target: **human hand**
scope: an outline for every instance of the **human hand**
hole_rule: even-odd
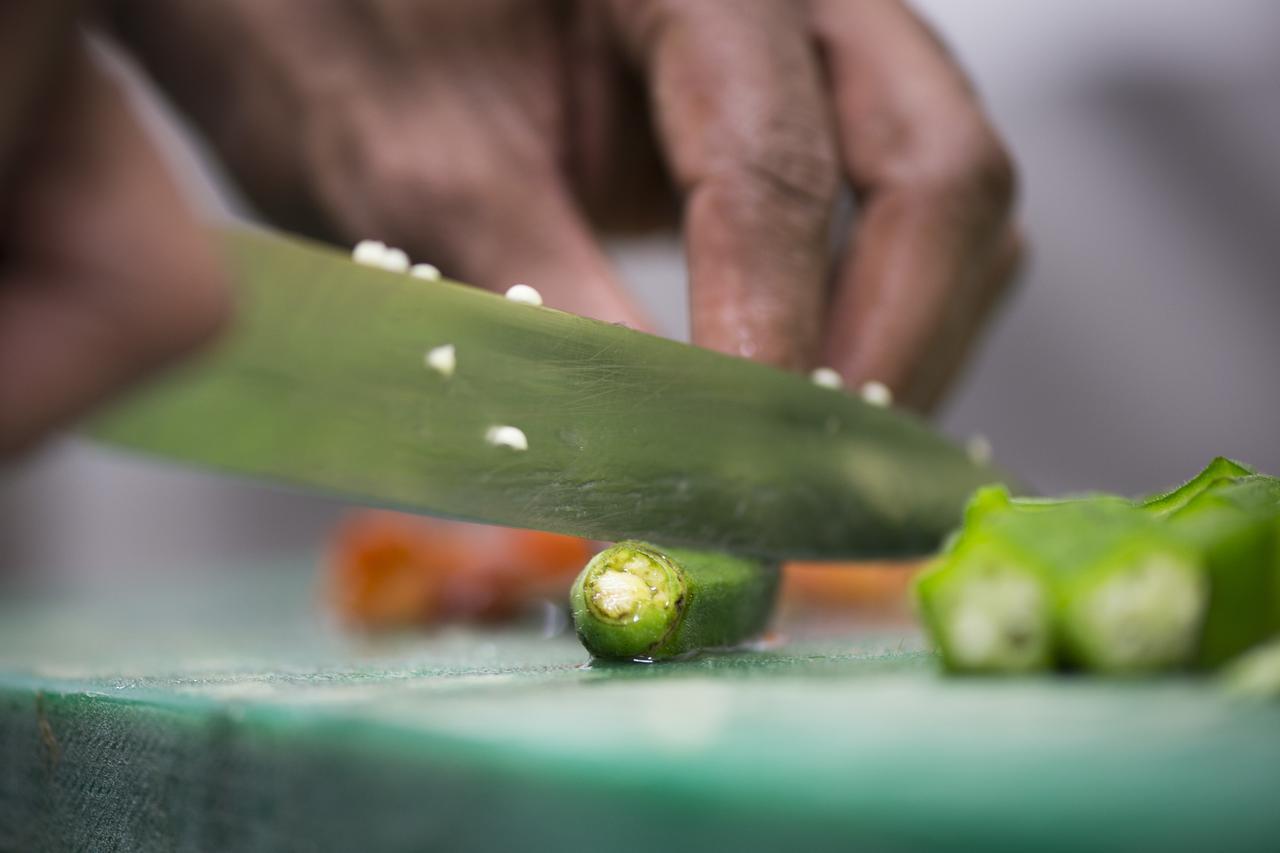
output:
[[[230,308],[210,248],[126,106],[118,87],[94,65],[75,27],[79,3],[5,3],[0,14],[0,458],[24,448],[147,371],[205,341],[217,328]]]
[[[1013,168],[961,72],[926,28],[895,0],[552,2],[548,0],[371,0],[357,5],[318,0],[116,0],[112,24],[207,134],[263,212],[288,226],[350,243],[367,236],[388,241],[462,279],[500,290],[517,281],[532,283],[554,307],[643,327],[648,323],[620,286],[594,234],[593,224],[639,227],[682,219],[690,273],[693,341],[795,370],[830,362],[852,382],[875,378],[892,386],[901,402],[923,408],[936,401],[1011,275],[1019,251],[1011,220]],[[858,198],[858,219],[838,264],[830,251],[832,205],[846,183]]]

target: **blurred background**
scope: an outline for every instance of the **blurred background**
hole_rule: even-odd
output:
[[[989,437],[998,460],[1045,493],[1093,488],[1138,493],[1187,477],[1214,454],[1230,455],[1280,474],[1280,170],[1280,5],[1266,0],[1228,0],[1197,4],[1146,0],[1027,3],[1016,0],[926,1],[915,4],[934,24],[970,71],[1019,162],[1023,179],[1022,217],[1033,248],[1022,284],[938,418],[943,429],[961,440],[977,432]],[[268,556],[315,549],[343,509],[335,503],[132,459],[68,438],[0,471],[0,576],[20,574],[56,581],[89,573],[180,570],[235,565]],[[198,144],[121,57],[113,57],[120,73],[133,79],[137,103],[201,205],[216,217],[249,215]],[[615,254],[626,276],[673,336],[683,337],[687,321],[682,260],[673,238],[618,243]]]

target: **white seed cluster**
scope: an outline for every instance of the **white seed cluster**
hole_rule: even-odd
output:
[[[543,300],[541,294],[534,288],[526,284],[518,283],[513,285],[506,291],[505,296],[509,300],[516,302],[536,306],[543,306]]]
[[[606,571],[599,575],[595,582],[595,591],[591,598],[591,603],[605,616],[613,619],[622,620],[635,615],[639,606],[652,598],[651,590],[642,578],[628,572],[614,571]]]
[[[1087,625],[1097,640],[1097,652],[1111,667],[1124,668],[1171,664],[1185,659],[1196,637],[1195,627],[1200,624],[1209,597],[1205,579],[1189,565],[1170,555],[1153,554],[1127,572],[1121,573],[1101,584],[1073,605],[1069,612]]]
[[[892,391],[882,382],[871,380],[863,384],[860,389],[860,396],[868,404],[880,407],[889,407],[893,401]]]
[[[528,441],[524,432],[517,427],[508,425],[496,425],[489,428],[486,433],[485,438],[488,443],[496,447],[505,447],[517,451],[524,451],[528,449]]]
[[[946,630],[951,642],[951,652],[957,661],[971,668],[1024,669],[1035,666],[1040,659],[1048,639],[1044,632],[1042,615],[1046,605],[1043,592],[1033,579],[1001,567],[993,566],[964,588],[945,617]]]
[[[842,377],[837,371],[830,367],[823,366],[814,369],[810,374],[810,378],[813,383],[821,387],[837,390],[842,389],[844,385]]]
[[[353,260],[358,263],[400,273],[408,273],[416,277],[431,280],[438,280],[440,276],[439,270],[429,264],[414,264],[411,268],[408,254],[400,249],[375,240],[363,240],[356,245],[352,253]]]
[[[451,377],[455,372],[457,363],[456,350],[455,346],[451,344],[446,344],[429,349],[424,356],[424,363],[428,368],[437,372],[446,378]]]

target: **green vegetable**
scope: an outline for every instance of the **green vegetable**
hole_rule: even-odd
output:
[[[1048,668],[1053,662],[1051,570],[1035,555],[1024,550],[992,529],[979,536],[967,536],[952,545],[946,556],[925,571],[915,583],[920,613],[948,669],[956,671],[981,672],[1026,672]]]
[[[905,412],[877,407],[773,368],[547,308],[518,304],[485,291],[354,264],[346,252],[262,232],[228,231],[224,240],[239,306],[237,322],[219,346],[110,409],[91,426],[94,436],[134,449],[415,511],[614,541],[633,537],[786,559],[930,554],[956,523],[972,489],[1001,478]]]
[[[1200,550],[1211,591],[1210,600],[1197,660],[1200,665],[1214,668],[1280,630],[1280,480],[1256,475],[1224,480],[1199,492],[1168,515],[1170,529]]]
[[[623,541],[601,552],[588,563],[572,587],[571,604],[577,634],[588,651],[596,658],[655,661],[703,650],[737,645],[763,631],[773,606],[779,578],[778,565],[719,553],[660,548],[641,542]]]
[[[1108,673],[1139,672],[1184,667],[1193,661],[1210,596],[1199,553],[1134,507],[1092,504],[1080,507],[1078,512],[1062,512],[1047,523],[1055,527],[1045,539],[1051,543],[1062,537],[1054,556],[1055,617],[1063,662],[1083,668]]]
[[[1191,658],[1207,599],[1196,553],[1127,501],[1112,499],[1076,499],[1056,502],[1004,500],[990,490],[975,497],[975,511],[966,513],[966,528],[939,561],[917,581],[916,591],[922,614],[948,668],[958,671],[1009,672],[1040,670],[1059,662],[1107,672],[1125,672],[1180,665]]]
[[[978,490],[966,508],[964,525],[915,587],[921,614],[948,668],[959,671],[1014,672],[1043,669],[1057,663],[1103,672],[1134,672],[1220,664],[1280,631],[1280,479],[1257,475],[1240,464],[1219,457],[1183,486],[1138,503],[1110,495],[1085,495],[1061,499],[1012,498],[1001,486]]]
[[[1243,464],[1224,457],[1215,457],[1205,468],[1187,482],[1169,491],[1148,497],[1141,503],[1145,509],[1161,514],[1167,514],[1177,511],[1199,495],[1225,482],[1238,477],[1254,474],[1253,470]]]

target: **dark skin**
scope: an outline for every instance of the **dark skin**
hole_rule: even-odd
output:
[[[648,320],[627,295],[599,245],[599,233],[682,224],[689,263],[693,340],[700,345],[798,370],[830,363],[850,381],[883,380],[909,405],[925,410],[938,400],[1013,274],[1019,251],[1011,214],[1014,185],[1011,163],[961,72],[931,33],[897,0],[579,0],[369,0],[360,4],[329,0],[118,0],[105,8],[106,22],[204,133],[255,204],[282,226],[350,244],[367,236],[387,241],[461,279],[499,290],[518,280],[537,286],[550,305],[646,329]],[[7,301],[0,301],[0,452],[22,446],[148,369],[208,337],[226,312],[205,247],[190,222],[147,196],[150,242],[124,257],[103,257],[100,291],[136,308],[141,329],[157,292],[183,305],[165,310],[204,319],[180,330],[162,322],[130,339],[163,332],[168,341],[108,371],[105,343],[91,359],[100,373],[82,377],[69,365],[49,381],[44,415],[30,405],[30,372],[11,368],[51,356]],[[0,167],[24,174],[27,194],[4,194],[4,237],[48,228],[27,241],[94,268],[66,214],[33,223],[25,210],[38,209],[44,180],[26,164],[54,157],[46,146],[17,155],[3,147]],[[840,255],[830,253],[833,204],[845,186],[853,190],[859,215]],[[165,250],[164,283],[140,262],[171,226],[182,237]],[[13,255],[5,255],[3,298],[12,290]],[[123,229],[141,221],[118,210],[107,218]],[[87,157],[99,144],[57,154]],[[40,108],[36,120],[52,124],[53,109]],[[46,285],[71,297],[81,288]]]
[[[229,295],[203,231],[186,206],[153,147],[125,105],[120,88],[95,67],[74,27],[75,9],[53,3],[5,4],[0,10],[0,256],[0,457],[16,452],[157,367],[179,357],[211,338],[230,315]]]

